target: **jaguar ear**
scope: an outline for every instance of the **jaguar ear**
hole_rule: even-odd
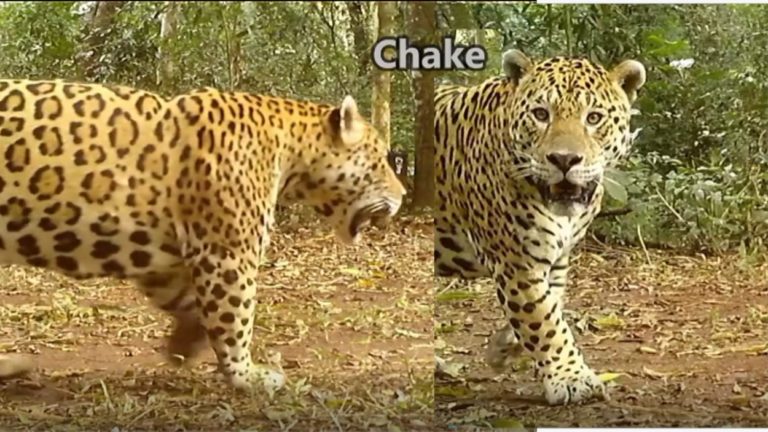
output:
[[[644,84],[646,80],[646,70],[643,64],[634,60],[625,60],[613,68],[610,73],[611,79],[619,85],[626,94],[630,103],[632,103],[636,100],[638,91]]]
[[[502,67],[505,74],[510,79],[516,84],[518,84],[524,75],[529,72],[533,64],[531,60],[522,52],[516,49],[512,49],[503,53],[502,58]]]
[[[353,97],[348,95],[343,100],[339,108],[334,109],[331,116],[332,128],[338,131],[342,142],[348,145],[357,143],[362,139],[364,131],[357,104]]]

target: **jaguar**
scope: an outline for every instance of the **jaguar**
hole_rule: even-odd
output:
[[[282,372],[254,362],[250,353],[260,264],[269,245],[277,204],[302,204],[312,207],[344,243],[357,242],[365,225],[385,226],[400,208],[405,190],[387,161],[389,147],[359,111],[355,98],[347,96],[337,105],[206,87],[169,97],[127,86],[59,80],[0,80],[0,239],[0,263],[45,268],[77,279],[107,277],[131,280],[153,305],[174,318],[165,349],[168,358],[174,365],[193,357],[208,345],[214,350],[220,371],[230,385],[238,389],[280,389],[286,380]],[[9,376],[21,370],[18,355],[0,355],[0,371]]]
[[[503,370],[519,353],[533,357],[548,402],[553,405],[582,403],[594,398],[608,398],[604,384],[587,364],[562,313],[570,255],[601,208],[604,172],[628,154],[635,136],[630,127],[632,107],[647,77],[643,64],[635,60],[626,60],[609,69],[585,58],[558,56],[533,60],[518,50],[507,50],[502,56],[503,74],[473,86],[443,85],[436,90],[434,133],[436,152],[435,272],[438,277],[492,278],[507,323],[490,338],[485,359],[494,369]]]

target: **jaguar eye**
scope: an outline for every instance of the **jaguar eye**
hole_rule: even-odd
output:
[[[596,125],[602,120],[603,116],[603,115],[597,112],[593,112],[589,114],[588,115],[586,119],[587,123],[592,126]]]
[[[549,113],[546,109],[542,108],[535,108],[531,111],[536,119],[537,120],[541,122],[545,122],[549,120]]]

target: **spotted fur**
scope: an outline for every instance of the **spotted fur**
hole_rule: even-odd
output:
[[[497,297],[506,314],[507,326],[491,338],[487,354],[489,363],[496,368],[506,365],[512,355],[523,352],[533,357],[543,382],[547,400],[553,404],[577,403],[605,394],[603,385],[586,363],[563,316],[562,302],[571,250],[582,238],[601,206],[603,172],[628,152],[632,136],[629,126],[631,105],[645,80],[645,69],[639,62],[627,60],[609,71],[585,59],[556,57],[534,62],[515,49],[503,54],[504,75],[471,87],[445,86],[437,90],[435,127],[437,196],[439,206],[436,216],[435,259],[436,275],[469,278],[492,277],[497,285]]]
[[[365,222],[385,223],[400,207],[404,189],[387,162],[388,149],[374,129],[358,112],[355,100],[347,96],[338,107],[283,98],[203,89],[167,99],[152,93],[126,87],[56,81],[0,80],[0,204],[0,263],[29,265],[54,270],[75,278],[114,277],[131,279],[156,306],[173,315],[176,323],[167,347],[171,359],[193,356],[210,341],[222,371],[236,388],[252,388],[255,383],[282,386],[282,376],[254,364],[250,355],[258,266],[269,243],[276,203],[300,202],[311,206],[328,221],[343,242],[354,242]]]

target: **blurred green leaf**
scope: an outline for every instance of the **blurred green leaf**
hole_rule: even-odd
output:
[[[525,430],[524,424],[518,420],[514,418],[497,418],[489,421],[490,425],[495,429],[514,430],[520,429]]]
[[[629,180],[626,176],[617,172],[612,172],[610,175],[606,172],[603,183],[605,190],[609,197],[622,204],[628,203],[628,193],[624,184],[628,184]]]

